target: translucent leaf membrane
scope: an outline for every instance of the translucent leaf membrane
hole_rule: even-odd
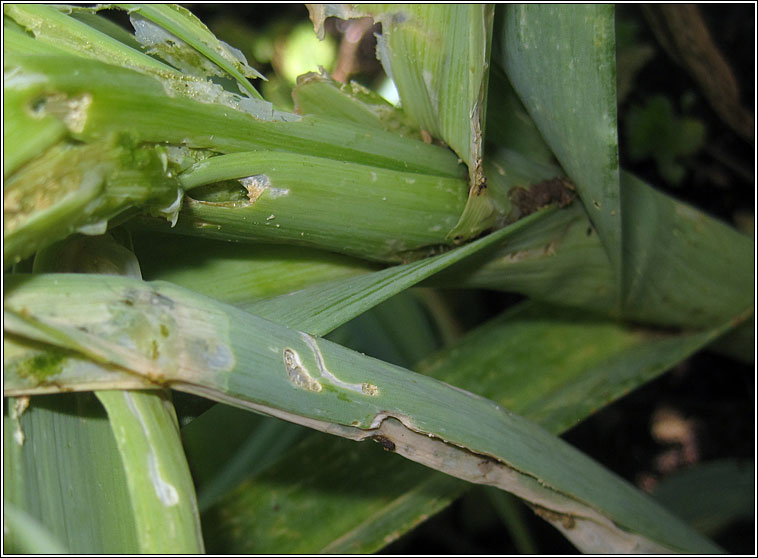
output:
[[[187,9],[177,5],[159,4],[146,5],[142,4],[117,4],[117,6],[128,11],[141,42],[157,52],[158,56],[166,56],[169,61],[178,55],[182,69],[186,69],[187,46],[196,51],[200,56],[190,57],[189,70],[196,68],[204,75],[204,64],[197,59],[206,59],[236,80],[241,90],[246,94],[255,98],[263,99],[247,78],[262,78],[263,76],[254,69],[250,67],[240,51],[218,40],[208,28]],[[149,21],[153,25],[146,24],[145,20]]]

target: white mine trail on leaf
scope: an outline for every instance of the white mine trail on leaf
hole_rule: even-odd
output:
[[[289,379],[294,385],[311,391],[318,392],[322,391],[322,386],[318,381],[311,377],[308,371],[301,361],[297,352],[289,348],[285,348],[283,352],[283,358]]]
[[[328,370],[326,366],[321,352],[315,339],[310,335],[301,332],[301,336],[311,349],[314,355],[321,376],[329,380],[334,385],[341,388],[371,396],[375,396],[379,394],[379,389],[375,385],[368,383],[348,383],[341,380]]]
[[[164,506],[169,507],[179,504],[179,496],[178,492],[174,486],[163,478],[160,471],[158,461],[152,446],[151,445],[147,457],[147,461],[148,473],[155,492],[158,498]],[[150,429],[146,423],[142,413],[135,405],[130,393],[125,390],[123,393],[128,407],[132,413],[138,420],[147,440],[152,443],[153,442]]]
[[[148,454],[147,458],[148,472],[156,494],[165,507],[170,507],[179,504],[179,496],[175,487],[164,479],[161,475],[156,457],[152,449]]]
[[[25,441],[25,435],[21,426],[20,417],[29,405],[31,399],[27,396],[23,396],[16,399],[15,403],[10,410],[10,418],[15,424],[13,435],[14,442],[21,447]]]

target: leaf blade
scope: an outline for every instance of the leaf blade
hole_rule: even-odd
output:
[[[124,351],[111,341],[101,338],[114,363],[155,379],[170,374],[177,388],[244,406],[342,436],[360,439],[376,435],[391,439],[397,452],[466,480],[482,482],[482,475],[494,475],[493,482],[543,508],[555,510],[559,527],[567,513],[574,518],[574,528],[565,530],[573,537],[608,537],[622,548],[677,548],[712,547],[642,496],[639,492],[544,430],[486,400],[424,376],[413,375],[413,383],[407,381],[410,372],[356,354],[323,340],[313,338],[165,284],[145,286],[138,282],[115,277],[91,276],[87,286],[85,323],[91,323],[113,303],[124,313],[135,312],[152,322],[147,331],[159,331],[161,325],[168,327],[172,341],[162,345],[161,354],[191,357],[192,364],[177,370],[174,364],[161,366],[159,360],[150,367],[137,352]],[[27,316],[39,315],[41,302],[49,309],[51,293],[75,293],[77,277],[58,275],[56,288],[51,290],[50,278],[38,277],[20,283],[15,275],[6,306],[26,309]],[[60,323],[54,325],[73,339],[90,340],[94,335]],[[172,307],[181,321],[163,323],[166,307]],[[494,458],[486,473],[478,468],[483,456]],[[615,527],[616,520],[640,534],[625,534]],[[452,409],[468,408],[467,414],[457,414],[454,424],[449,418]],[[36,289],[45,286],[48,300],[42,301]],[[546,462],[543,451],[548,446],[554,459]],[[255,362],[255,374],[244,373]],[[215,350],[207,352],[208,343],[215,343]],[[78,318],[67,315],[66,323]],[[509,431],[507,441],[500,435]],[[609,498],[608,485],[614,486]]]
[[[617,132],[616,125],[615,48],[612,6],[509,5],[505,9],[501,59],[510,80],[546,141],[576,186],[590,219],[598,230],[618,281],[622,278],[621,254],[622,238]]]

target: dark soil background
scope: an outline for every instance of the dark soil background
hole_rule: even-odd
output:
[[[633,30],[631,44],[651,46],[651,58],[637,71],[632,89],[619,106],[621,165],[656,186],[754,235],[755,191],[755,145],[731,129],[712,108],[697,83],[684,68],[671,59],[659,43],[639,5],[622,4],[617,9],[617,38],[621,38],[620,26]],[[668,474],[695,463],[728,458],[752,460],[755,456],[755,367],[706,350],[583,422],[566,434],[564,438],[639,487],[649,488]],[[508,554],[518,553],[486,498],[475,490],[382,551],[389,554]],[[705,127],[704,143],[695,152],[679,156],[676,161],[684,170],[684,177],[678,184],[666,179],[655,159],[628,157],[629,136],[626,132],[629,115],[657,95],[669,99],[676,117],[695,119]],[[741,91],[741,102],[753,116],[755,111],[755,4],[719,4],[697,5],[714,40],[735,75]],[[199,4],[188,6],[211,27],[214,17],[227,13],[260,30],[275,22],[306,20],[308,11],[300,4],[269,5],[253,4]],[[576,553],[576,548],[524,506],[522,513],[539,553]],[[755,525],[754,518],[741,520],[720,532],[714,539],[730,553],[755,554]],[[689,443],[654,438],[653,425],[664,410],[688,424],[693,436]],[[483,304],[487,313],[497,314],[515,298],[484,293]],[[375,62],[366,60],[368,71],[358,79],[369,81],[376,70]],[[360,50],[370,57],[373,51],[370,45]]]

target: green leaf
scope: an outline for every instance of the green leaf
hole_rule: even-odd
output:
[[[203,553],[203,545],[194,487],[180,439],[173,408],[160,394],[125,391],[104,391],[95,393],[106,410],[121,458],[129,489],[140,551],[144,553]]]
[[[709,535],[715,535],[735,520],[744,519],[754,522],[755,518],[754,494],[755,490],[755,463],[751,461],[725,459],[716,461],[698,463],[691,467],[669,475],[655,485],[653,495],[658,501],[684,519],[700,532]]]
[[[209,547],[218,552],[252,553],[279,552],[374,552],[459,496],[466,485],[369,448],[355,448],[342,441],[315,436],[282,457],[266,471],[253,475],[229,494],[208,515]],[[526,302],[483,326],[420,366],[430,375],[485,395],[560,434],[598,409],[657,376],[716,337],[717,331],[688,335],[665,335],[629,327],[584,313]],[[293,476],[292,468],[318,459],[320,463],[300,469],[297,489],[281,490]],[[361,497],[357,499],[353,488],[335,492],[333,479],[340,478],[343,485],[361,487]],[[298,521],[311,509],[322,509],[319,522]],[[298,522],[298,535],[293,537],[288,526]],[[607,487],[608,498],[617,498],[616,488]],[[261,522],[273,505],[279,512]],[[544,516],[560,527],[560,518]]]
[[[454,288],[480,288],[519,293],[534,299],[617,316],[616,306],[617,292],[614,285],[615,278],[606,253],[595,230],[582,207],[574,204],[541,219],[513,234],[494,251],[485,256],[476,256],[465,264],[456,265],[432,278],[429,284]]]
[[[553,164],[554,160],[553,154],[521,102],[500,65],[495,63],[490,70],[487,115],[487,144],[494,144],[497,148],[515,151],[525,156],[533,163]],[[492,178],[497,175],[485,168],[485,173],[488,179],[488,188],[492,187]],[[490,160],[492,154],[488,153],[484,160],[485,166]]]
[[[378,270],[380,266],[343,255],[301,247],[285,245],[259,245],[225,242],[195,237],[135,231],[132,237],[144,279],[168,281],[221,301],[244,308],[257,300],[278,296],[332,280],[359,275]]]
[[[622,235],[617,134],[614,22],[614,7],[609,5],[585,5],[581,6],[528,4],[504,6],[500,60],[512,84],[546,141],[575,185],[589,217],[600,236],[618,281],[622,278]]]
[[[226,489],[236,488],[204,516],[208,546],[211,551],[254,552],[312,551],[315,547],[333,553],[375,551],[445,505],[466,486],[462,481],[430,471],[412,463],[395,461],[392,471],[399,465],[403,474],[394,474],[390,490],[385,484],[385,460],[377,451],[313,432],[307,441],[279,459],[273,459],[270,451],[251,453],[250,443],[234,455],[234,468],[239,470],[243,461],[246,465],[244,473],[240,471],[234,483],[225,483]],[[354,350],[367,350],[367,342],[376,349],[376,340],[380,339],[380,349],[371,355],[403,365],[410,365],[431,353],[435,345],[434,335],[418,297],[406,291],[388,300],[337,329],[330,337],[347,343]],[[216,432],[230,428],[224,421],[233,417],[238,421],[261,423],[269,430],[281,430],[286,423],[260,417],[222,405],[218,405],[183,429],[184,440],[198,446],[197,457],[201,464],[208,463],[209,455],[224,454],[228,436],[220,440]],[[291,472],[283,464],[300,464],[310,459],[309,454],[314,444],[318,444],[318,455],[324,460],[321,466],[298,472],[298,489],[284,493],[271,487]],[[317,505],[320,518],[329,520],[323,523],[301,523],[295,537],[286,524]],[[322,490],[337,476],[348,479],[351,487],[359,487],[364,496],[357,500],[350,488],[336,495],[330,490]],[[273,504],[280,506],[269,520],[260,520],[268,514],[262,511]],[[240,538],[231,524],[244,523],[246,535]],[[228,480],[227,468],[221,468],[218,485]],[[258,474],[265,469],[260,462],[265,460],[271,466],[262,477]],[[325,507],[321,505],[322,498],[329,502]],[[247,476],[251,480],[239,485]]]
[[[93,395],[84,393],[34,397],[25,411],[19,411],[22,399],[8,399],[8,410],[4,416],[4,496],[15,508],[28,514],[72,553],[137,553],[139,549],[125,474],[110,426],[103,410]]]
[[[244,307],[250,312],[302,330],[314,335],[323,335],[381,302],[454,264],[479,253],[486,254],[501,242],[527,228],[533,223],[542,219],[551,210],[546,210],[522,220],[483,238],[440,255],[410,263],[355,277],[340,279],[317,285],[293,293],[255,302]]]
[[[3,542],[5,551],[10,553],[25,554],[64,554],[68,552],[53,534],[34,518],[9,502],[3,501]]]
[[[209,552],[222,553],[321,553],[334,554],[375,552],[446,506],[466,489],[466,483],[387,453],[377,444],[356,444],[315,432],[262,472],[251,476],[204,515]],[[297,478],[295,483],[281,481]]]
[[[623,306],[624,313],[631,319],[657,324],[696,328],[734,319],[736,324],[754,311],[754,240],[726,224],[686,204],[660,193],[632,175],[624,174],[622,178],[622,199],[624,206],[624,239],[624,265],[626,270]]]
[[[53,277],[10,276],[6,280],[6,305],[6,327],[18,335],[37,328],[47,340],[51,329],[66,337],[50,340],[78,350],[89,346],[104,359],[149,381],[169,381],[174,388],[226,401],[348,438],[389,440],[396,452],[469,481],[493,483],[545,509],[559,523],[572,517],[567,535],[589,549],[597,549],[593,542],[598,536],[618,548],[677,549],[711,548],[706,541],[693,538],[693,534],[630,486],[547,432],[487,400],[443,383],[364,356],[166,284],[148,284],[118,277],[61,275]],[[51,388],[31,378],[23,378],[23,359],[6,360],[6,394],[30,393]],[[78,309],[61,319],[50,313],[64,301],[67,307]],[[67,361],[55,381],[73,388],[66,380]],[[469,409],[451,421],[450,409]],[[27,329],[14,327],[20,320],[28,325]],[[544,460],[544,451],[550,451],[554,459]],[[617,523],[633,533],[619,531]],[[109,387],[120,388],[116,379]],[[123,346],[122,335],[131,340]]]
[[[449,269],[433,279],[437,285],[485,288],[521,293],[533,299],[582,308],[643,323],[688,329],[708,328],[733,318],[735,326],[751,314],[754,300],[752,256],[755,244],[752,239],[713,217],[657,191],[628,173],[623,173],[621,182],[626,222],[645,225],[626,227],[624,231],[624,265],[628,275],[624,284],[625,297],[619,314],[613,271],[594,227],[580,206],[564,208],[514,235],[495,254]],[[741,354],[750,347],[746,334]]]
[[[292,445],[304,437],[309,431],[297,425],[248,412],[242,409],[222,404],[217,404],[181,429],[182,440],[192,471],[192,477],[197,488],[199,510],[205,511],[242,480],[265,469]],[[225,436],[219,436],[218,432],[225,432]]]

